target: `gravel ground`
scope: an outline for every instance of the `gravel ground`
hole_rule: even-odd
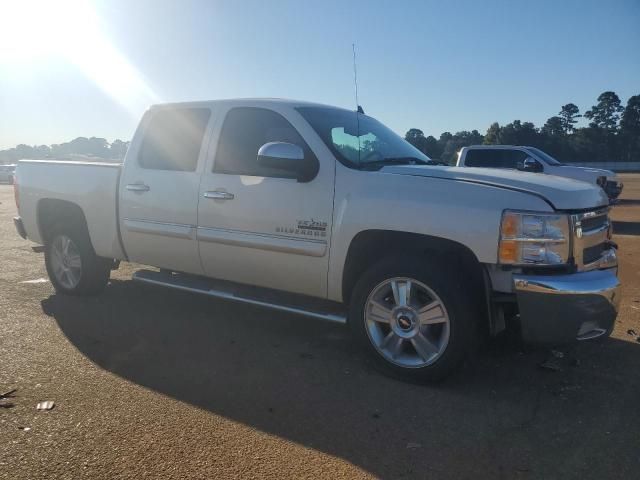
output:
[[[350,341],[343,326],[133,283],[129,279],[136,266],[123,264],[104,293],[95,298],[72,298],[56,295],[48,282],[22,283],[46,278],[42,255],[32,252],[30,243],[17,237],[10,219],[15,213],[11,187],[0,185],[0,393],[16,389],[14,397],[1,400],[0,414],[0,479],[225,478],[571,478],[638,478],[640,469],[640,342],[640,175],[628,175],[624,203],[613,211],[626,235],[615,235],[621,249],[621,276],[624,283],[622,309],[612,338],[604,342],[582,344],[563,350],[562,358],[500,338],[489,342],[459,374],[440,386],[417,386],[397,382],[377,374]],[[37,402],[54,400],[52,411],[36,411]],[[540,368],[539,364],[549,358],[560,368],[557,372]]]

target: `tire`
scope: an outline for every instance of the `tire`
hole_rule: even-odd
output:
[[[49,234],[45,247],[45,263],[48,275],[56,291],[61,294],[82,296],[98,294],[104,289],[109,280],[112,260],[97,256],[91,244],[89,236],[85,226],[69,224],[54,227]],[[66,246],[68,253],[62,255]]]
[[[463,279],[446,263],[423,256],[385,258],[367,270],[355,284],[349,308],[349,325],[354,336],[373,360],[376,366],[385,373],[400,379],[418,383],[438,382],[453,373],[473,350],[477,336],[477,319],[474,314],[475,299],[474,295],[467,295]],[[410,299],[402,306],[402,297]]]

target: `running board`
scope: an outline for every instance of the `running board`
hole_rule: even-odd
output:
[[[163,271],[139,270],[133,274],[132,279],[139,282],[163,286],[185,291],[202,294],[217,298],[254,305],[329,321],[341,323],[346,323],[345,307],[338,303],[297,294],[291,294],[271,289],[266,289],[219,280],[185,274]]]

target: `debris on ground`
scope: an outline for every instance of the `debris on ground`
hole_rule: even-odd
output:
[[[638,335],[635,330],[631,329],[629,329],[628,331],[627,329],[627,334],[632,336],[636,336]]]
[[[540,367],[539,368],[551,371],[560,371],[561,369],[560,365],[552,358],[550,358],[537,365]]]
[[[35,284],[46,283],[50,280],[48,280],[44,278],[37,278],[39,279],[29,280],[18,282],[21,284]]]
[[[29,427],[18,427],[18,429],[26,432],[30,431],[32,429]]]
[[[14,404],[11,402],[3,402],[3,400],[11,398],[15,398],[15,397],[14,393],[18,390],[17,389],[13,389],[4,393],[0,394],[0,408],[13,408]]]
[[[55,404],[54,402],[49,400],[50,401],[46,401],[40,402],[36,405],[37,410],[50,410],[54,408]]]

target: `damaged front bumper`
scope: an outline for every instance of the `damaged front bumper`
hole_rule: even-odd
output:
[[[532,343],[557,344],[608,336],[611,332],[618,312],[620,297],[620,283],[617,276],[617,267],[605,269],[559,275],[529,275],[515,274],[513,278],[519,312],[523,339]]]

